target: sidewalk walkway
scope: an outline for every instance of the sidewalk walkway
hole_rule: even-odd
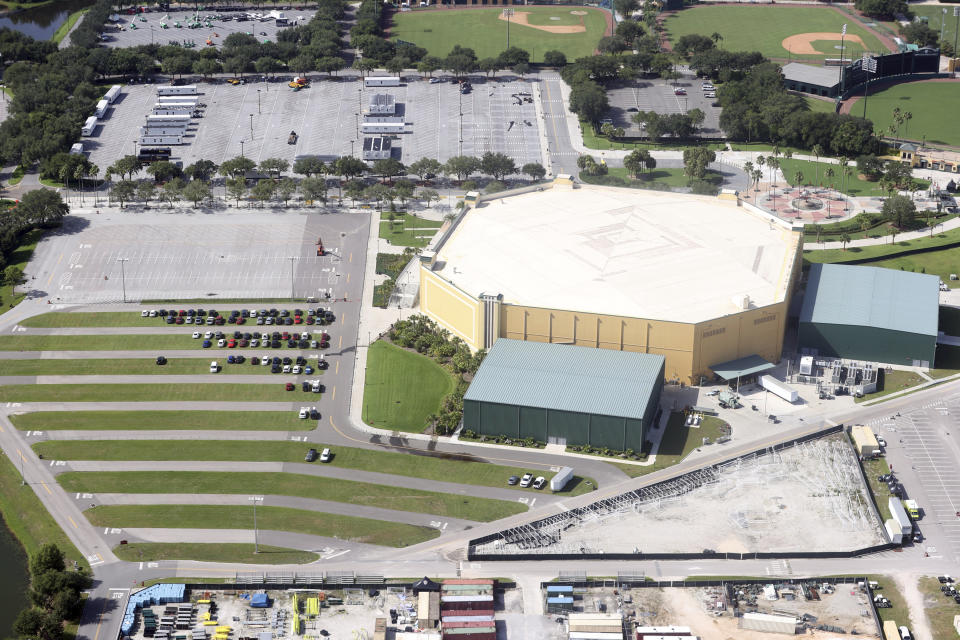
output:
[[[872,246],[887,244],[892,244],[892,236],[885,236],[878,238],[864,238],[850,241],[846,244],[846,248]],[[833,241],[831,242],[808,242],[804,244],[804,250],[843,249],[843,243]],[[924,238],[930,236],[930,230],[927,228],[922,230],[901,233],[896,235],[896,241],[899,242]],[[960,228],[960,217],[956,217],[935,226],[941,228],[937,233],[948,231],[953,229]]]

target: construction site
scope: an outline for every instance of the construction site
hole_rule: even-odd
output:
[[[888,543],[878,516],[868,496],[856,454],[841,432],[774,450],[769,449],[709,467],[474,541],[470,557],[513,555],[698,554],[727,553],[731,554],[809,552],[848,552]]]
[[[571,608],[561,612],[548,606],[551,615],[563,617],[566,627],[555,628],[548,636],[556,639],[571,637],[584,622],[595,627],[604,622],[615,627],[618,622],[622,624],[625,637],[636,639],[666,636],[679,639],[726,640],[767,640],[771,633],[802,634],[808,637],[834,639],[843,637],[880,638],[877,623],[872,613],[867,589],[855,581],[840,584],[827,580],[812,579],[804,581],[739,584],[731,582],[708,587],[633,587],[626,585],[599,587],[573,587]]]

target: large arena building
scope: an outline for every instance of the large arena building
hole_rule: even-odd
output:
[[[462,216],[434,248],[421,256],[420,309],[475,349],[488,348],[500,337],[658,354],[665,358],[664,377],[669,381],[699,383],[701,376],[712,377],[715,369],[735,370],[735,361],[755,355],[774,363],[780,359],[791,292],[800,268],[801,238],[786,223],[739,206],[733,199],[576,184],[559,178],[551,187],[518,195],[488,198]]]

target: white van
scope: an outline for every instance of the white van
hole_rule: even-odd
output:
[[[906,626],[899,626],[899,632],[902,640],[913,640],[909,630]]]
[[[213,373],[218,373],[220,369],[220,368],[217,361],[212,361],[210,364],[210,372]]]

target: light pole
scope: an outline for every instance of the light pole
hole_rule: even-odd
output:
[[[262,114],[261,107],[261,90],[257,88],[258,106],[258,114]]]
[[[355,127],[356,131],[355,135],[356,139],[359,139],[359,113],[355,113]]]
[[[250,117],[250,125],[251,141],[252,141],[254,137],[253,120],[253,115],[251,112]]]
[[[247,499],[253,503],[254,525],[254,531],[255,553],[259,553],[258,542],[257,522],[256,515],[256,511],[257,503],[263,501],[263,496],[251,496]]]
[[[122,290],[123,302],[126,303],[125,284],[125,262],[129,260],[129,258],[117,258],[117,260],[121,265],[122,286]]]
[[[955,27],[954,50],[953,55],[955,58],[958,57],[957,50],[958,37],[957,37],[960,32],[960,7],[954,7],[953,14],[956,19],[955,22]]]
[[[503,9],[503,14],[506,19],[507,24],[506,35],[507,35],[506,44],[507,49],[511,48],[510,47],[509,41],[510,39],[510,28],[509,30],[510,23],[510,19],[514,13],[514,9],[510,8]]]
[[[294,298],[294,262],[300,258],[294,256],[290,256],[286,259],[290,260],[291,288],[291,300],[295,299]]]
[[[240,140],[241,150],[241,157],[245,157],[244,154],[244,141],[242,140]]]
[[[134,156],[138,156],[138,149],[137,151],[138,141],[136,140],[133,141],[135,149]]]
[[[840,45],[841,57],[840,65],[841,73],[841,97],[844,91],[844,57],[844,41],[847,28],[847,24],[845,22],[842,27],[841,34],[841,47]]]
[[[938,43],[943,41],[943,32],[946,20],[947,13],[947,9],[945,6],[942,10],[943,18],[942,16],[941,23],[940,35]]]

